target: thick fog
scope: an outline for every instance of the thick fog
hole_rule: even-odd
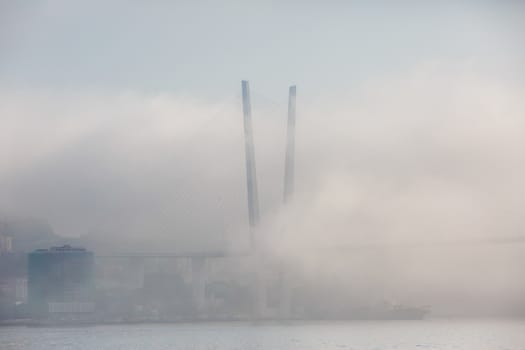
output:
[[[524,166],[525,97],[524,90],[458,66],[436,63],[418,67],[397,78],[373,81],[348,94],[325,95],[309,100],[298,98],[296,161],[296,194],[291,204],[282,206],[284,148],[286,127],[286,103],[271,100],[253,89],[252,98],[257,165],[263,222],[255,233],[276,257],[284,258],[312,278],[324,279],[359,295],[430,304],[446,310],[460,306],[467,309],[492,304],[511,310],[518,304],[522,308],[525,285],[522,278],[524,257],[522,209],[525,205]],[[45,218],[64,236],[97,235],[116,250],[134,240],[140,243],[135,250],[173,251],[246,248],[248,239],[242,119],[239,93],[232,90],[232,97],[219,102],[172,94],[149,95],[130,92],[115,94],[68,92],[37,89],[16,93],[3,91],[1,101],[2,127],[1,206],[2,214]]]
[[[446,1],[430,5],[294,1],[246,4],[239,2],[111,2],[38,1],[30,4],[0,3],[0,214],[2,218],[35,218],[49,222],[58,235],[104,243],[105,251],[166,252],[246,250],[249,244],[240,81],[247,78],[251,85],[257,170],[262,222],[254,232],[260,244],[275,261],[284,261],[313,285],[322,286],[327,301],[348,298],[370,302],[385,299],[412,305],[430,305],[436,314],[512,314],[525,312],[525,221],[525,87],[523,37],[525,32],[522,3],[509,1]],[[287,206],[282,205],[288,85],[297,84],[296,177],[294,198]]]

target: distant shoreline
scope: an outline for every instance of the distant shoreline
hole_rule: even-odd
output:
[[[458,322],[461,321],[484,321],[503,320],[510,321],[525,322],[525,317],[505,317],[501,316],[473,317],[461,317],[428,317],[420,319],[361,319],[357,318],[339,319],[263,319],[256,320],[242,319],[230,319],[226,318],[220,319],[204,319],[182,320],[137,320],[115,321],[97,321],[61,322],[37,321],[29,319],[11,320],[0,321],[0,327],[18,327],[41,328],[63,328],[92,327],[110,325],[153,325],[157,324],[162,325],[171,325],[228,324],[251,325],[298,325],[302,324],[331,323],[335,324],[342,323],[365,322],[409,322],[442,321]]]
[[[241,319],[206,319],[184,320],[139,320],[117,321],[96,321],[90,322],[86,321],[74,322],[61,322],[39,321],[25,319],[23,320],[12,320],[0,321],[0,327],[14,327],[19,326],[35,328],[58,328],[85,327],[109,325],[135,325],[158,324],[190,325],[205,324],[248,324],[253,325],[276,324],[289,324],[318,323],[323,323],[327,322],[332,323],[359,322],[392,321],[423,321],[426,319],[261,319],[257,320]]]

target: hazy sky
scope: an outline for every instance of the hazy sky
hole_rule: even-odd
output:
[[[400,74],[418,64],[430,61],[476,61],[484,71],[508,79],[523,81],[525,74],[522,63],[525,55],[525,48],[520,44],[525,33],[524,6],[521,1],[441,1],[437,2],[337,1],[55,1],[1,1],[0,76],[3,85],[12,88],[51,88],[123,90],[129,89],[156,93],[170,91],[195,94],[199,96],[227,96],[238,89],[239,79],[250,79],[257,89],[273,97],[280,96],[291,82],[301,86],[302,94],[315,95],[358,86],[368,79]]]
[[[207,2],[187,1],[0,1],[0,214],[7,216],[26,216],[47,219],[59,234],[73,236],[96,233],[122,240],[132,237],[148,237],[158,248],[166,249],[247,243],[247,218],[240,88],[240,79],[251,80],[259,188],[264,216],[261,233],[275,253],[315,266],[320,246],[379,245],[390,247],[372,260],[323,260],[323,266],[349,267],[343,274],[365,274],[369,282],[364,289],[383,285],[402,299],[453,306],[470,299],[476,305],[505,300],[507,310],[523,304],[523,244],[474,249],[457,248],[454,244],[523,235],[525,199],[525,45],[525,7],[521,1],[446,1],[442,2],[330,1]],[[281,207],[287,88],[291,83],[298,84],[297,155],[297,193],[295,202],[285,210]]]

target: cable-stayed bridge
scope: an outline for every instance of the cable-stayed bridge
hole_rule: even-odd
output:
[[[191,263],[192,285],[195,303],[201,311],[205,308],[206,267],[208,262],[215,259],[238,258],[249,258],[254,261],[253,284],[255,298],[254,317],[264,317],[264,310],[266,301],[264,296],[265,284],[262,269],[262,261],[266,253],[260,249],[258,242],[260,238],[255,235],[260,219],[256,166],[249,82],[242,80],[242,108],[244,135],[248,220],[250,225],[249,234],[249,246],[244,250],[216,250],[165,252],[114,252],[97,255],[97,259],[128,259],[134,263],[139,273],[144,273],[144,261],[148,259],[186,259]],[[316,248],[321,252],[325,251],[329,254],[351,254],[357,251],[365,251],[387,249],[391,247],[402,247],[406,246],[421,247],[461,246],[477,247],[501,245],[521,244],[525,243],[525,236],[515,235],[488,238],[477,238],[436,241],[421,241],[417,240],[398,242],[394,245],[381,243],[371,243],[361,244],[357,243],[320,246]],[[285,205],[293,199],[295,176],[295,134],[296,112],[296,87],[292,85],[289,89],[288,104],[288,118],[286,138],[286,147],[284,163],[284,182],[283,201]],[[282,284],[281,316],[286,318],[289,313],[290,286],[286,282]]]

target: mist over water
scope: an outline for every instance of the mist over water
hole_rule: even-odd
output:
[[[525,350],[525,64],[525,1],[508,0],[411,2],[407,1],[209,1],[36,0],[30,1],[0,1],[0,349],[217,349],[277,350],[314,349],[486,349]],[[250,126],[252,122],[256,167],[252,167]],[[246,198],[255,193],[253,172],[257,178],[258,203]],[[286,125],[296,116],[294,135]],[[258,206],[261,220],[247,211]]]
[[[286,117],[285,88],[280,102],[259,93],[255,82],[252,96],[256,159],[263,221],[255,233],[265,248],[278,261],[284,260],[322,291],[320,295],[335,302],[351,299],[370,303],[382,299],[419,305],[431,305],[435,314],[476,315],[522,314],[525,310],[523,269],[525,245],[521,242],[524,230],[521,208],[525,207],[524,164],[525,96],[523,87],[487,74],[473,62],[431,62],[383,79],[372,79],[353,89],[303,97],[298,85],[296,152],[296,190],[294,200],[284,207],[282,203]],[[242,250],[249,244],[240,91],[231,91],[231,97],[218,100],[174,93],[106,92],[94,90],[69,91],[34,88],[0,92],[0,113],[3,117],[0,141],[0,212],[5,216],[35,217],[48,220],[59,235],[93,237],[106,242],[108,251],[169,251]]]

